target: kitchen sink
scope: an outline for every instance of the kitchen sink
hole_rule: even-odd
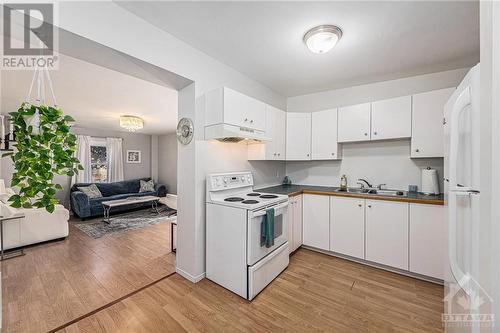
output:
[[[404,192],[402,191],[396,190],[392,190],[384,189],[382,190],[376,189],[356,188],[348,188],[347,191],[342,191],[339,189],[335,190],[338,192],[356,193],[365,194],[383,195],[390,196],[403,196]]]

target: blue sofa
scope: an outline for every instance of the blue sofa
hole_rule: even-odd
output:
[[[94,183],[78,183],[73,185],[70,190],[70,202],[72,211],[79,217],[83,219],[96,216],[103,215],[102,201],[106,201],[124,199],[130,197],[154,195],[160,197],[165,197],[167,193],[167,189],[165,185],[155,184],[155,191],[139,193],[141,179],[136,179],[110,183],[95,183],[102,194],[103,197],[91,199],[85,194],[77,189],[80,187],[85,187]],[[128,210],[147,207],[151,207],[151,203],[136,203],[136,204],[118,207],[113,208],[113,213]],[[142,180],[149,182],[150,178],[144,178]]]

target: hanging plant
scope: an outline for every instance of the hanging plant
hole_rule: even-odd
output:
[[[37,106],[27,103],[23,103],[17,112],[10,112],[10,118],[14,128],[16,152],[4,153],[3,156],[11,155],[15,170],[10,186],[19,188],[19,193],[10,197],[11,206],[17,208],[44,208],[52,214],[58,201],[54,196],[58,190],[62,189],[61,185],[54,183],[54,175],[74,176],[78,171],[83,169],[78,159],[73,156],[76,149],[76,136],[70,132],[71,124],[74,120],[70,115],[63,115],[62,109],[43,105]]]

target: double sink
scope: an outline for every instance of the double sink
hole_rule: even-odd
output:
[[[383,189],[369,188],[349,188],[346,190],[341,190],[340,188],[335,190],[337,192],[355,193],[360,194],[368,194],[390,196],[403,196],[406,194],[402,191],[396,190]]]

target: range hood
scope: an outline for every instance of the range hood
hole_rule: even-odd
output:
[[[270,139],[266,137],[266,133],[264,131],[243,127],[221,123],[221,124],[210,125],[205,127],[205,140],[217,140],[223,142],[239,142],[244,141],[248,143],[257,142],[270,141]]]

